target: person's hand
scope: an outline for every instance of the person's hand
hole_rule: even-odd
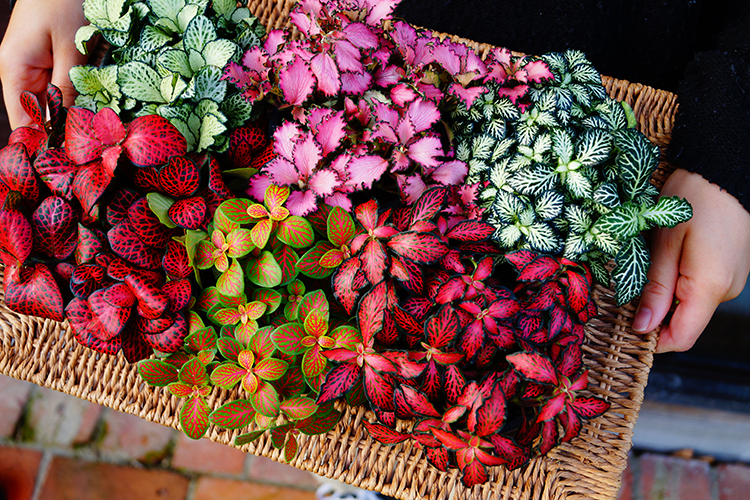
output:
[[[66,107],[73,105],[75,93],[67,73],[74,65],[85,64],[87,57],[76,50],[74,39],[76,31],[87,22],[84,17],[82,7],[82,0],[18,0],[14,8],[0,48],[0,75],[9,121],[12,129],[32,123],[21,106],[19,99],[22,92],[27,90],[35,93],[43,103],[47,85],[50,82],[61,89]]]
[[[685,197],[693,206],[693,219],[670,229],[658,229],[653,232],[651,241],[652,265],[648,274],[649,282],[645,287],[633,324],[633,330],[641,332],[652,331],[663,321],[673,304],[678,302],[668,325],[662,326],[656,352],[683,351],[691,348],[705,328],[719,304],[736,297],[743,289],[750,270],[750,213],[732,196],[698,174],[678,169],[668,178],[661,195]]]

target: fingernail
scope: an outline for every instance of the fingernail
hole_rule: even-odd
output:
[[[646,307],[641,307],[637,312],[635,317],[633,321],[632,327],[634,331],[642,333],[646,332],[650,321],[652,317],[652,311]]]

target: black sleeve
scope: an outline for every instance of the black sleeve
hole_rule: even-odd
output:
[[[730,22],[718,38],[715,50],[698,52],[688,68],[677,92],[679,105],[671,142],[667,155],[670,160],[681,168],[698,173],[711,182],[718,185],[737,198],[746,209],[750,212],[750,7]]]

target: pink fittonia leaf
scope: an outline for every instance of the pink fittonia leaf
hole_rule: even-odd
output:
[[[208,416],[211,423],[225,429],[240,429],[252,423],[257,413],[249,400],[242,399],[229,402],[216,409]]]
[[[404,232],[392,236],[386,245],[398,255],[409,259],[415,262],[423,264],[429,264],[433,263],[442,257],[448,250],[447,246],[437,237],[431,234],[412,232]]]
[[[272,418],[278,416],[280,411],[280,403],[278,394],[274,387],[269,382],[260,381],[257,391],[248,398],[257,412],[264,416]]]
[[[6,266],[4,280],[6,305],[12,310],[23,314],[48,318],[58,321],[64,321],[64,309],[62,296],[59,288],[50,270],[46,265],[40,263],[30,267],[22,267]]]
[[[165,386],[178,380],[178,371],[176,367],[170,363],[159,359],[142,360],[138,364],[138,372],[142,379],[146,381],[150,385],[160,387]]]
[[[298,323],[288,323],[275,329],[271,335],[272,340],[275,346],[281,351],[290,355],[297,355],[305,352],[301,342],[307,335],[302,324]]]
[[[382,243],[376,239],[372,239],[366,243],[365,247],[361,251],[359,255],[359,262],[367,280],[372,284],[378,283],[383,279],[385,271],[388,266],[388,257]]]
[[[229,363],[224,363],[214,368],[211,374],[210,379],[213,384],[225,389],[231,389],[247,375],[247,370],[231,362]]]
[[[425,328],[425,335],[428,342],[433,347],[442,349],[448,346],[454,341],[460,330],[459,318],[455,313],[452,307],[447,306],[443,306],[436,315],[430,318],[427,322]]]
[[[209,382],[209,377],[205,367],[197,358],[193,358],[182,366],[179,372],[179,380],[186,384],[197,386],[201,386]]]
[[[348,164],[349,179],[347,179],[347,184],[357,189],[368,189],[372,187],[373,182],[379,180],[385,172],[388,166],[388,162],[380,156],[372,155],[364,155],[352,158]]]
[[[399,432],[378,423],[372,423],[364,419],[362,422],[369,433],[374,439],[383,444],[388,445],[394,445],[405,441],[410,438],[409,434]]]
[[[187,151],[187,144],[185,139],[182,135],[167,119],[157,115],[147,115],[136,118],[128,124],[128,134],[122,145],[130,161],[139,167],[163,165],[172,156],[183,156]]]
[[[557,384],[557,374],[554,366],[549,359],[539,354],[531,352],[519,352],[506,357],[507,361],[519,372],[528,379],[538,383],[553,384]]]
[[[32,226],[22,213],[16,210],[0,210],[0,255],[5,266],[14,266],[24,263],[30,254],[33,246],[32,230]]]
[[[311,224],[301,217],[295,216],[291,216],[279,222],[277,233],[277,238],[286,244],[294,248],[305,248],[310,246],[314,240],[314,236]]]
[[[318,410],[318,406],[313,399],[302,396],[296,397],[284,400],[281,404],[281,411],[293,420],[302,420],[314,414]]]
[[[203,396],[192,396],[185,400],[179,414],[180,425],[183,431],[189,438],[197,440],[204,436],[210,425],[209,418],[210,409]]]
[[[325,371],[327,364],[327,359],[322,354],[320,346],[316,343],[308,350],[304,352],[302,363],[302,370],[304,374],[308,379],[316,377]]]
[[[483,241],[493,234],[494,230],[494,226],[485,222],[474,220],[465,220],[458,223],[446,233],[446,237],[462,241]]]
[[[306,62],[300,56],[295,56],[291,64],[288,65],[279,72],[279,85],[283,93],[285,101],[289,104],[295,106],[302,105],[312,93],[315,83],[314,74]]]
[[[341,80],[338,68],[330,54],[324,52],[315,55],[310,62],[311,69],[318,83],[318,88],[324,95],[331,96],[337,95],[341,87]]]

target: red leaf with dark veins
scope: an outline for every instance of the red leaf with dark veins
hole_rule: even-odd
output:
[[[16,210],[0,210],[0,256],[5,266],[14,266],[24,263],[31,253],[33,245],[33,239],[32,226],[23,214]]]
[[[436,236],[431,234],[425,233],[407,232],[405,233],[398,233],[392,236],[387,243],[388,248],[398,255],[406,258],[420,264],[432,264],[441,258],[448,250],[447,246]]]
[[[30,157],[36,156],[39,152],[44,150],[47,146],[48,137],[46,132],[35,125],[27,127],[19,127],[12,131],[8,140],[8,145],[18,144],[24,146]]]
[[[375,334],[382,328],[387,296],[387,286],[385,281],[382,281],[376,285],[362,297],[359,303],[359,309],[357,312],[358,324],[363,340],[363,344],[367,347],[371,347],[373,343]]]
[[[446,368],[445,377],[445,393],[448,400],[451,404],[456,404],[461,396],[466,385],[466,380],[458,367],[451,365]]]
[[[478,460],[475,459],[468,463],[464,463],[462,468],[460,464],[459,466],[462,472],[461,481],[468,489],[476,485],[477,485],[486,483],[489,479],[485,466]]]
[[[394,445],[403,442],[410,438],[410,435],[396,431],[378,423],[372,423],[366,420],[361,421],[369,433],[376,441],[386,445]]]
[[[50,124],[53,129],[57,129],[59,122],[65,115],[65,110],[63,106],[63,93],[59,88],[48,82],[46,93],[47,93],[47,106],[50,117]]]
[[[34,168],[42,180],[54,194],[64,197],[68,200],[72,200],[73,195],[72,186],[74,178],[78,168],[67,155],[64,149],[49,149],[42,152],[36,159],[33,164]]]
[[[172,353],[177,351],[183,346],[183,342],[188,333],[188,324],[182,315],[176,315],[172,324],[170,327],[159,333],[151,335],[145,335],[144,340],[153,348],[159,351],[167,353]]]
[[[393,264],[399,263],[403,268],[406,273],[405,279],[397,278],[406,289],[416,294],[422,294],[424,291],[424,277],[421,266],[407,259],[402,259],[396,256],[392,256],[391,259]]]
[[[555,258],[545,255],[541,255],[525,266],[520,272],[518,276],[518,281],[534,281],[543,282],[552,278],[560,268],[559,263]]]
[[[119,307],[108,302],[105,297],[107,289],[100,289],[92,293],[88,299],[89,306],[92,314],[92,318],[99,320],[103,327],[102,332],[105,336],[100,340],[107,341],[121,333],[130,317],[132,307]]]
[[[137,187],[148,192],[157,192],[161,191],[161,187],[159,177],[159,170],[154,167],[144,167],[142,168],[138,168],[133,175],[134,182]]]
[[[131,226],[145,244],[151,247],[159,249],[164,249],[171,240],[174,232],[162,224],[158,218],[149,207],[147,197],[142,197],[131,204],[128,210],[128,219]]]
[[[327,373],[325,380],[321,387],[317,401],[319,405],[336,399],[346,394],[360,380],[362,373],[361,368],[355,364],[346,363],[337,366]]]
[[[131,289],[137,298],[139,313],[144,317],[151,319],[157,318],[165,312],[169,304],[169,297],[163,292],[153,283],[141,275],[133,273],[125,277],[125,282]]]
[[[265,147],[266,137],[261,128],[253,123],[234,129],[230,137],[230,145],[227,153],[234,169],[240,169],[249,167],[255,154]]]
[[[439,470],[447,473],[449,466],[449,459],[448,450],[442,446],[438,448],[426,448],[425,451],[428,461],[431,464]]]
[[[385,346],[393,346],[399,341],[399,333],[394,320],[393,315],[390,310],[386,309],[384,315],[384,320],[383,327],[376,335],[377,342]]]
[[[494,233],[495,229],[491,224],[476,220],[465,220],[459,222],[445,234],[450,239],[466,242],[478,242],[486,240],[488,238]]]
[[[597,398],[592,397],[590,398],[578,398],[572,403],[572,407],[575,412],[582,417],[588,419],[597,417],[604,414],[610,408],[610,403]]]
[[[45,126],[45,120],[44,113],[37,97],[35,94],[29,91],[22,91],[20,98],[20,103],[25,112],[31,119],[33,123],[42,128]]]
[[[185,138],[167,119],[157,115],[147,115],[136,118],[128,124],[128,136],[122,144],[130,161],[139,167],[163,165],[172,156],[181,156],[187,153],[187,146]]]
[[[34,242],[39,252],[49,257],[60,260],[64,260],[71,256],[78,243],[78,235],[77,231],[78,219],[77,214],[64,198],[53,196],[47,198],[37,207],[32,216],[32,223],[34,234]]]
[[[459,334],[460,328],[458,317],[452,307],[443,305],[440,309],[437,314],[430,318],[425,325],[425,336],[427,341],[431,346],[439,349],[443,349],[453,342]]]
[[[153,350],[140,333],[135,327],[129,326],[121,336],[122,340],[122,351],[127,362],[132,364],[147,358],[153,354]]]
[[[170,300],[169,312],[173,314],[186,309],[192,297],[192,287],[190,281],[186,279],[178,279],[180,280],[169,281],[162,286],[162,291]]]
[[[425,369],[423,382],[420,388],[432,401],[439,400],[442,395],[443,385],[443,379],[441,370],[434,360],[430,360],[427,364]]]
[[[193,198],[182,199],[175,202],[168,210],[168,215],[171,221],[176,225],[185,229],[198,229],[203,226],[207,215],[208,208],[204,199],[200,197],[191,197]]]
[[[519,272],[527,265],[535,259],[539,254],[529,250],[520,250],[505,254],[505,257],[516,269]]]
[[[587,306],[589,302],[591,294],[589,285],[587,282],[585,277],[570,269],[567,274],[568,286],[567,293],[568,305],[577,313],[582,312]]]
[[[64,321],[64,307],[61,292],[50,270],[46,265],[39,263],[32,267],[24,268],[12,266],[6,266],[4,280],[6,305],[12,310],[23,314],[48,318],[58,321]]]
[[[344,308],[348,315],[353,314],[355,308],[360,294],[354,284],[356,275],[359,271],[359,259],[355,257],[346,260],[342,263],[332,276],[331,281],[334,296]]]
[[[498,432],[502,427],[505,421],[506,411],[506,399],[502,389],[499,385],[495,385],[489,398],[486,399],[484,403],[477,412],[477,420],[476,435],[482,437],[490,436]]]
[[[70,279],[70,288],[72,292],[77,298],[84,299],[88,299],[89,295],[101,287],[107,271],[101,266],[94,264],[84,264],[76,267]]]
[[[437,187],[426,190],[412,206],[409,228],[419,221],[429,221],[437,215],[443,207],[447,198],[450,188],[446,187]]]
[[[73,192],[87,214],[92,210],[92,208],[99,198],[106,190],[113,178],[101,162],[96,162],[88,165],[80,167],[74,178],[72,187]]]
[[[382,374],[365,364],[363,368],[364,374],[364,385],[365,393],[371,405],[385,411],[395,411],[394,402],[394,388],[387,377],[387,375]]]
[[[415,414],[424,417],[431,417],[440,418],[441,414],[434,407],[425,394],[418,391],[412,387],[407,385],[402,385],[398,390],[402,391],[405,399],[407,403]]]
[[[435,296],[435,301],[440,304],[447,304],[455,300],[458,300],[462,298],[466,290],[466,281],[461,277],[455,277],[444,283],[439,287]]]
[[[235,197],[234,193],[229,189],[225,182],[221,173],[220,164],[212,155],[207,155],[208,167],[208,187],[217,197],[223,201]]]
[[[39,197],[39,187],[37,182],[36,175],[29,158],[26,148],[23,144],[11,144],[0,150],[0,184],[9,190],[18,192],[26,205],[30,207],[36,205]],[[5,191],[1,186],[0,190]]]
[[[115,226],[123,221],[128,220],[128,208],[142,196],[136,191],[130,189],[122,188],[116,192],[107,206],[106,215],[108,223],[112,226]]]
[[[190,265],[186,247],[181,243],[170,239],[167,244],[166,250],[162,259],[162,267],[167,275],[175,279],[187,278],[192,274],[193,270]]]
[[[162,192],[172,197],[177,198],[191,197],[196,194],[200,186],[200,170],[196,164],[190,159],[182,156],[174,156],[169,159],[168,163],[159,170],[159,179]]]
[[[396,418],[404,420],[412,419],[416,417],[416,416],[407,402],[402,391],[398,387],[393,394],[393,406],[394,404]]]
[[[563,376],[570,377],[582,367],[582,354],[580,344],[576,343],[572,343],[562,350],[558,359],[555,359],[554,361],[559,373]]]
[[[519,352],[507,356],[506,358],[511,365],[526,378],[535,382],[545,384],[556,384],[558,379],[557,372],[552,362],[547,358],[539,354],[531,352]]]
[[[65,312],[75,339],[82,345],[98,352],[111,355],[115,355],[120,351],[122,344],[122,340],[120,336],[115,337],[109,341],[102,341],[100,332],[101,324],[92,317],[87,301],[75,298],[66,307]]]
[[[95,136],[92,124],[95,114],[91,111],[87,109],[77,107],[73,107],[68,110],[65,129],[66,145],[66,149],[69,156],[77,165],[83,165],[100,158],[103,148],[102,144]]]
[[[366,231],[370,232],[375,230],[378,225],[378,206],[375,199],[371,199],[366,202],[354,208],[354,214],[356,218]]]
[[[147,269],[158,269],[160,265],[161,256],[158,250],[149,247],[144,243],[133,229],[129,222],[123,222],[108,231],[107,238],[113,251],[119,256],[129,262],[137,266]]]

